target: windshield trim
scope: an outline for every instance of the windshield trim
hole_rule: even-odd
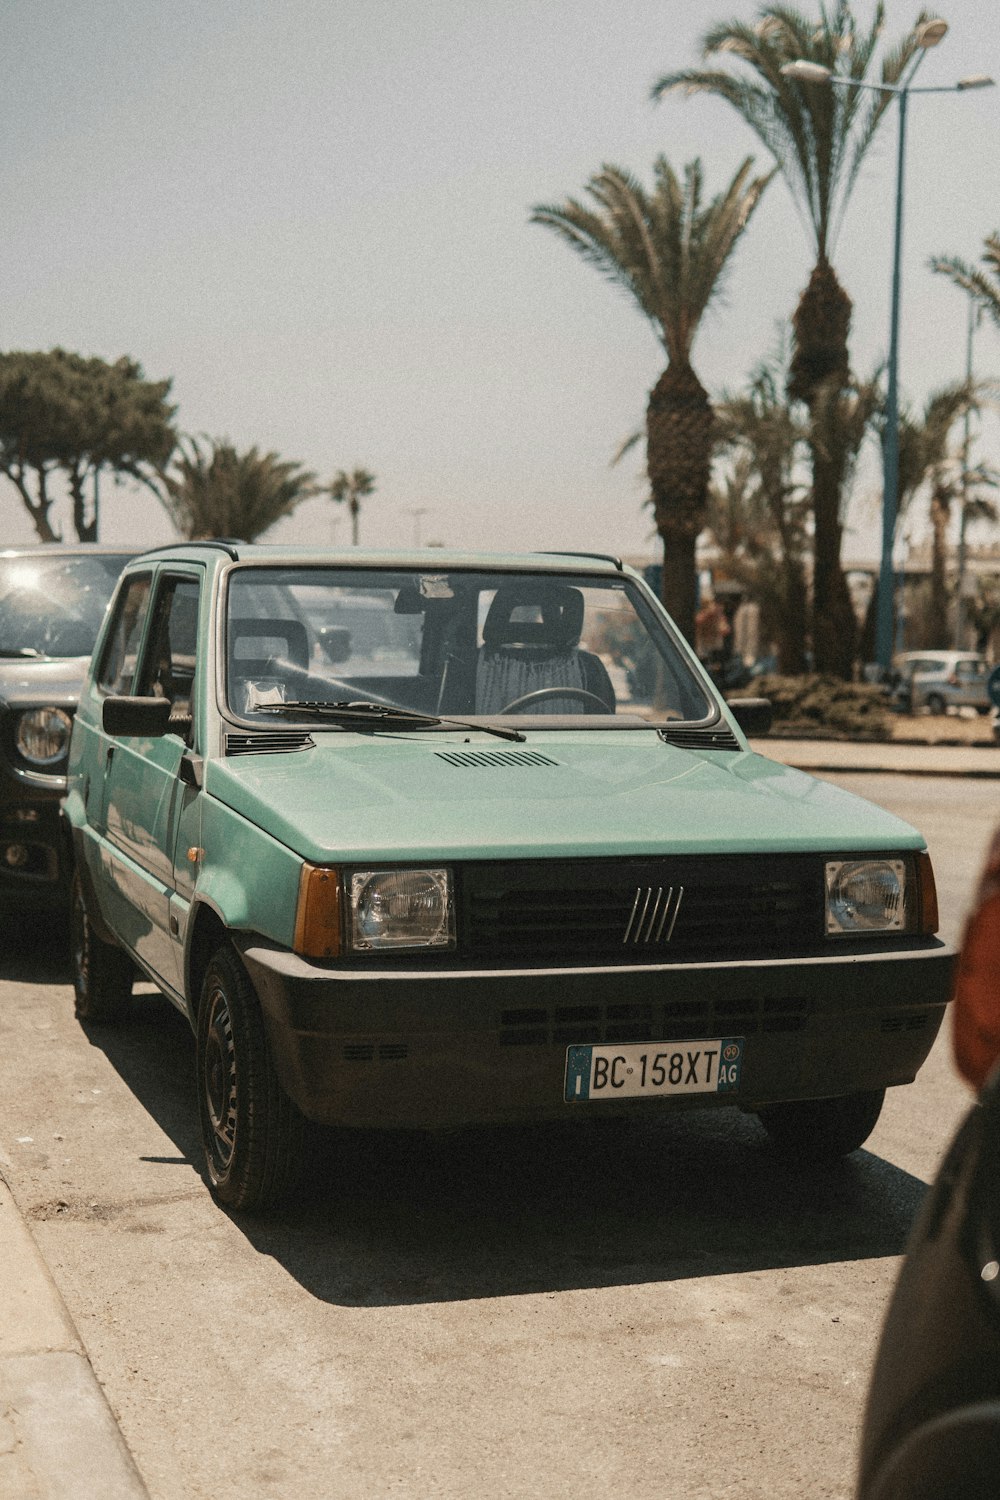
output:
[[[216,618],[216,693],[221,719],[243,730],[261,729],[279,716],[264,718],[237,708],[228,699],[228,641],[230,586],[237,577],[249,572],[265,574],[346,573],[422,577],[440,574],[478,576],[521,574],[536,577],[555,577],[560,584],[616,590],[625,593],[648,630],[666,636],[678,667],[683,668],[692,692],[703,699],[708,712],[697,718],[652,713],[648,716],[626,709],[612,715],[586,712],[554,715],[461,713],[457,716],[472,729],[493,725],[530,731],[661,730],[668,728],[710,732],[727,723],[718,689],[659,600],[642,577],[627,565],[621,571],[588,553],[595,566],[587,568],[565,553],[470,559],[464,556],[458,564],[447,554],[428,554],[426,564],[384,553],[378,556],[284,555],[280,557],[242,557],[220,568]],[[283,725],[319,732],[344,733],[344,728],[319,721],[316,716],[289,716],[280,718]],[[401,731],[411,735],[416,732],[454,733],[454,715],[442,714],[443,723]],[[330,693],[342,691],[345,698],[360,696],[356,686],[345,680],[330,678]],[[398,733],[374,725],[364,727],[363,733]],[[378,698],[366,687],[364,696]]]

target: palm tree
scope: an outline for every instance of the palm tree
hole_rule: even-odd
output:
[[[362,468],[357,468],[349,474],[343,470],[339,470],[326,490],[333,502],[347,503],[351,517],[352,535],[352,545],[358,545],[359,537],[360,500],[376,491],[375,475]]]
[[[704,59],[723,54],[745,64],[752,76],[727,70],[683,70],[662,76],[652,89],[654,99],[672,91],[712,93],[731,104],[774,156],[809,233],[817,259],[793,317],[794,346],[788,393],[812,408],[848,383],[851,303],[828,259],[861,164],[894,96],[873,90],[792,81],[781,73],[782,66],[800,58],[862,83],[867,77],[883,27],[885,6],[879,1],[868,29],[857,25],[849,0],[819,1],[817,17],[809,17],[787,5],[765,5],[756,23],[735,20],[714,26],[701,41]],[[813,642],[817,669],[849,676],[852,662],[855,621],[840,561],[843,466],[840,454],[812,443],[814,546]],[[916,28],[882,55],[880,82],[894,85],[919,46]]]
[[[783,394],[783,360],[781,351],[755,369],[746,393],[723,397],[717,410],[721,464],[712,491],[708,521],[728,571],[741,582],[760,609],[763,635],[777,645],[780,672],[796,674],[806,670],[807,601],[806,558],[808,550],[808,494],[795,474],[808,433]]]
[[[710,401],[690,362],[692,346],[704,313],[718,295],[725,266],[772,174],[751,178],[752,158],[745,159],[726,190],[703,204],[703,172],[698,159],[686,165],[682,182],[662,155],[654,164],[654,185],[651,194],[625,170],[606,165],[585,187],[596,208],[571,198],[558,205],[535,205],[530,221],[550,227],[606,277],[627,292],[654,329],[667,355],[667,366],[649,394],[646,417],[647,465],[655,522],[664,546],[663,599],[682,631],[693,640],[696,590],[695,540],[705,524],[714,424]]]
[[[240,454],[227,439],[197,440],[189,438],[181,441],[174,471],[162,475],[167,508],[181,535],[190,539],[220,536],[253,541],[294,510],[299,503],[316,492],[315,475],[302,469],[299,464],[280,459],[276,453],[260,453],[255,446]]]
[[[977,413],[991,390],[990,385],[956,381],[931,393],[919,419],[904,411],[900,420],[900,515],[905,514],[919,492],[927,488],[932,540],[928,647],[943,647],[948,645],[946,568],[947,534],[955,501],[967,503],[969,521],[990,515],[992,507],[981,495],[969,496],[969,483],[995,488],[995,476],[987,469],[964,470],[961,454],[952,450],[950,439],[956,423],[969,412]]]
[[[980,259],[986,269],[982,270],[956,257],[935,257],[930,261],[933,271],[946,275],[975,299],[984,310],[988,312],[996,324],[1000,327],[1000,230],[984,239],[984,251]]]

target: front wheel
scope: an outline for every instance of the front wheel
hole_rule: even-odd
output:
[[[75,1003],[75,1014],[79,1020],[101,1024],[116,1024],[124,1020],[130,1008],[135,966],[123,949],[105,942],[97,936],[88,917],[81,878],[78,869],[73,875],[70,903],[70,925]]]
[[[935,693],[930,693],[926,700],[926,705],[930,714],[936,716],[943,715],[946,711],[946,705],[942,695]]]
[[[806,1161],[836,1160],[860,1148],[868,1138],[877,1123],[885,1097],[883,1089],[853,1093],[843,1097],[775,1104],[759,1111],[759,1116],[773,1144],[791,1158]]]
[[[285,1197],[301,1175],[304,1119],[280,1085],[268,1048],[258,998],[247,975],[232,949],[224,945],[214,955],[205,974],[197,1026],[197,1079],[202,1135],[208,1181],[214,1196],[225,1206],[244,1211],[263,1209]]]

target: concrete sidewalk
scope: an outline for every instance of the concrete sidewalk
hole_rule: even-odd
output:
[[[148,1493],[122,1437],[77,1332],[38,1249],[5,1181],[0,1175],[0,1264],[4,1267],[0,1325],[0,1500],[148,1500]]]
[[[891,741],[878,743],[819,740],[797,740],[767,737],[751,742],[753,749],[770,759],[811,772],[856,772],[944,776],[1000,779],[1000,745],[962,745]]]

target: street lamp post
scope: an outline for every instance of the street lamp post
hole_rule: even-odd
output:
[[[897,95],[899,106],[899,119],[896,182],[885,431],[883,446],[883,494],[881,550],[876,613],[876,661],[884,674],[891,668],[894,628],[894,585],[893,552],[898,505],[899,469],[898,361],[903,207],[907,106],[910,93],[955,92],[990,86],[994,81],[983,74],[961,79],[955,84],[912,89],[912,80],[927,50],[941,42],[948,29],[946,21],[937,18],[924,21],[916,30],[917,51],[900,84],[875,84],[840,75],[825,66],[801,58],[781,66],[781,74],[800,82],[866,89]]]

